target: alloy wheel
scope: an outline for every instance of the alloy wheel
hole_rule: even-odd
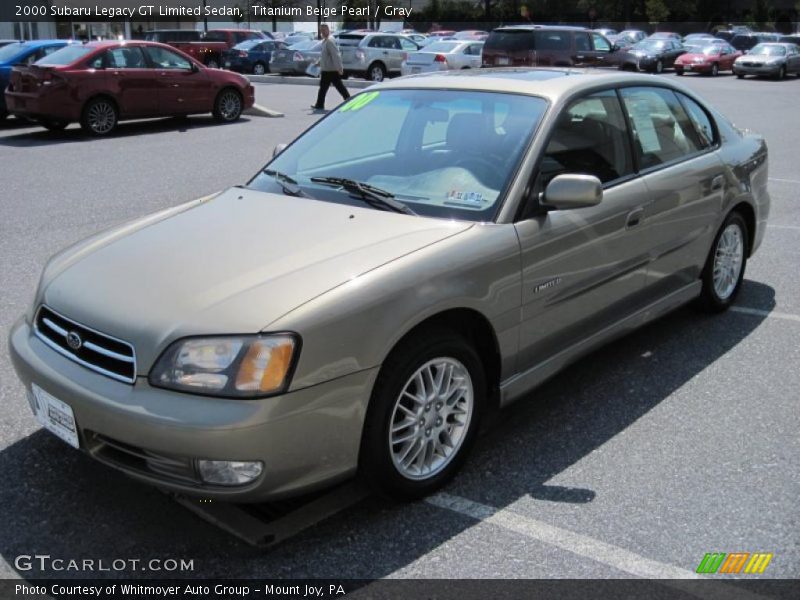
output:
[[[456,456],[467,434],[475,403],[473,383],[468,370],[463,363],[451,357],[438,357],[427,362],[414,372],[404,386],[395,403],[391,418],[388,441],[393,464],[399,473],[405,478],[418,481],[428,479],[441,472]]]
[[[91,130],[95,133],[101,135],[109,133],[115,127],[117,119],[115,109],[108,101],[97,101],[90,106],[87,112],[87,121]]]
[[[383,69],[378,65],[374,65],[370,71],[370,80],[378,82],[382,82],[384,79],[384,74]]]
[[[242,103],[241,99],[237,93],[233,91],[227,91],[220,97],[218,106],[219,112],[222,118],[227,121],[235,120],[240,115],[242,107]]]
[[[726,300],[732,295],[738,284],[744,258],[744,248],[742,231],[738,223],[731,223],[723,231],[719,238],[715,252],[713,267],[713,281],[714,291],[720,300]]]
[[[253,73],[256,75],[264,75],[266,70],[264,65],[260,63],[258,63],[254,66]]]

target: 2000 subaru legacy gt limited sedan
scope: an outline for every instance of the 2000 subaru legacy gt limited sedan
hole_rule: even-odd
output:
[[[537,69],[413,76],[371,87],[347,101],[282,150],[246,185],[157,213],[76,244],[49,260],[31,308],[10,333],[11,354],[39,422],[71,445],[134,477],[171,490],[231,501],[256,501],[299,494],[359,474],[390,495],[408,499],[429,493],[451,478],[464,461],[486,409],[518,399],[563,366],[601,344],[694,299],[712,312],[728,308],[740,288],[747,259],[762,241],[769,209],[766,144],[760,137],[740,130],[684,87],[644,75]]]

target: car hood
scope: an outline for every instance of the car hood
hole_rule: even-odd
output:
[[[697,58],[700,58],[706,61],[719,58],[719,55],[707,55],[703,53],[685,53],[677,58],[677,62],[690,62]]]
[[[420,217],[236,188],[232,188],[210,200],[197,202],[96,237],[54,258],[43,276],[40,298],[48,307],[82,324],[132,343],[136,349],[139,375],[145,374],[162,350],[175,339],[189,335],[257,332],[298,306],[370,270],[470,228],[470,223]]]

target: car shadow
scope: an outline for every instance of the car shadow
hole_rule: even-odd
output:
[[[223,127],[246,123],[251,120],[243,116],[237,122],[224,124],[217,122],[212,116],[193,116],[189,117],[174,117],[149,120],[126,121],[119,124],[116,130],[108,136],[98,137],[91,136],[85,133],[78,124],[71,124],[67,129],[60,131],[49,131],[35,123],[27,123],[21,127],[35,129],[16,135],[11,135],[0,137],[0,146],[23,147],[34,147],[61,144],[98,142],[104,140],[163,133],[167,132],[184,133],[192,129],[197,129],[209,127]],[[0,128],[1,133],[10,128]]]
[[[265,552],[251,548],[196,517],[153,488],[137,483],[69,448],[50,434],[39,431],[0,451],[0,470],[5,480],[0,492],[0,554],[20,577],[87,577],[80,572],[29,572],[15,565],[16,556],[38,552],[57,557],[191,557],[201,571],[172,575],[202,577],[302,577],[381,578],[402,569],[475,524],[461,515],[449,515],[422,503],[396,504],[374,496]],[[589,482],[579,487],[548,485],[549,481],[634,424],[695,376],[746,339],[766,317],[729,311],[719,315],[705,315],[688,305],[591,354],[550,379],[525,398],[492,417],[464,469],[444,491],[502,508],[528,496],[541,501],[577,504],[589,504],[597,497]],[[746,280],[738,304],[769,313],[775,306],[775,291],[768,285]],[[159,576],[151,573],[122,572],[96,576]],[[379,558],[363,559],[380,547]]]

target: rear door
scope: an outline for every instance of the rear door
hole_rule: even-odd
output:
[[[717,153],[718,143],[712,119],[698,103],[686,96],[668,89],[655,87],[628,87],[621,90],[623,104],[633,132],[635,157],[648,191],[649,202],[645,205],[642,217],[651,246],[645,293],[651,300],[676,291],[698,279],[714,234],[714,227],[721,209],[726,185],[724,166]]]
[[[190,61],[176,52],[157,46],[147,46],[146,50],[157,84],[157,92],[158,114],[165,115],[177,115],[211,111],[213,99],[213,85],[203,70],[194,70]]]
[[[128,45],[110,49],[96,59],[92,66],[96,64],[102,65],[106,73],[106,81],[113,91],[115,98],[120,110],[121,116],[126,117],[148,116],[156,114],[158,105],[157,86],[155,74],[148,63],[141,47],[133,45]]]

